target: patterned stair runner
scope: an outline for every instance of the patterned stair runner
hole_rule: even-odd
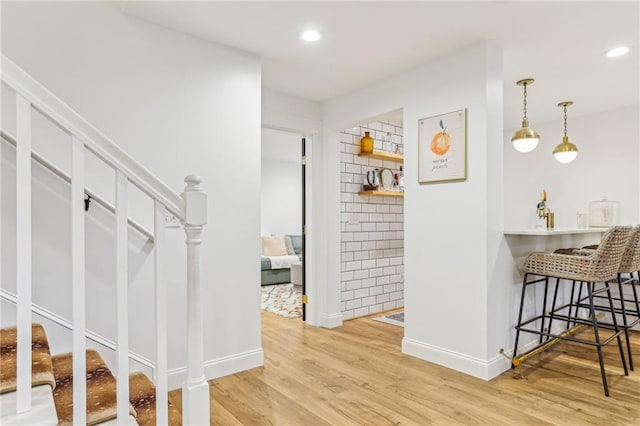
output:
[[[47,336],[42,325],[33,323],[32,328],[32,386],[51,385],[59,425],[73,425],[73,396],[72,353],[51,356]],[[92,425],[111,420],[116,418],[116,380],[99,353],[89,348],[86,352],[87,378],[87,424]],[[132,372],[129,379],[130,393],[130,413],[140,425],[151,426],[156,424],[156,399],[154,383],[142,372]],[[0,328],[0,393],[12,392],[16,390],[17,374],[17,327]],[[182,424],[181,413],[169,402],[169,426],[178,426]]]
[[[39,385],[48,384],[54,389],[55,383],[50,352],[47,337],[44,328],[39,324],[32,324],[32,386],[34,387]],[[15,391],[17,382],[17,327],[0,328],[0,393]]]

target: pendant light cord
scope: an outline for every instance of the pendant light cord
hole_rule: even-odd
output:
[[[567,137],[567,107],[565,104],[564,109],[564,136]]]
[[[524,89],[523,106],[523,113],[524,111],[523,121],[527,121],[527,84],[526,81],[523,85]]]

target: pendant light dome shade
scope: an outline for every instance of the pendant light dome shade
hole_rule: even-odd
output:
[[[557,146],[553,151],[553,155],[557,161],[564,164],[572,162],[577,156],[578,150],[575,144],[571,143],[567,137],[563,137],[563,142]]]
[[[517,151],[525,153],[531,151],[537,147],[540,138],[539,134],[529,127],[527,115],[527,86],[534,82],[533,78],[519,80],[516,84],[519,86],[523,86],[523,115],[522,128],[515,132],[511,140],[514,147]]]
[[[558,104],[559,107],[563,107],[564,113],[564,135],[561,143],[553,149],[553,154],[556,160],[562,164],[566,164],[572,162],[576,158],[578,153],[578,149],[576,145],[570,142],[567,133],[567,107],[574,103],[571,101],[566,101]]]
[[[522,122],[522,128],[515,132],[511,140],[514,147],[517,151],[524,153],[530,152],[537,147],[539,140],[539,134],[529,127],[528,122],[526,120]]]

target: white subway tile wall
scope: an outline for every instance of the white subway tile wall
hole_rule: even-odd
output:
[[[341,132],[341,308],[344,320],[404,306],[404,230],[403,197],[359,196],[358,192],[362,191],[365,172],[375,169],[389,168],[394,174],[399,173],[400,163],[385,161],[358,156],[360,149],[360,140],[366,130],[375,141],[374,150],[393,152],[397,144],[403,153],[403,128],[399,124],[386,121],[379,121]]]

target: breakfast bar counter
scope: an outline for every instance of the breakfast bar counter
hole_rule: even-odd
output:
[[[556,229],[536,228],[524,228],[522,229],[509,229],[503,231],[504,235],[535,236],[544,236],[563,235],[586,234],[602,234],[609,228],[560,228]]]
[[[557,228],[548,230],[545,228],[532,228],[508,229],[503,231],[509,249],[514,261],[514,283],[518,283],[522,278],[521,269],[527,256],[533,252],[552,252],[560,248],[579,248],[587,245],[598,244],[602,236],[609,228]]]

